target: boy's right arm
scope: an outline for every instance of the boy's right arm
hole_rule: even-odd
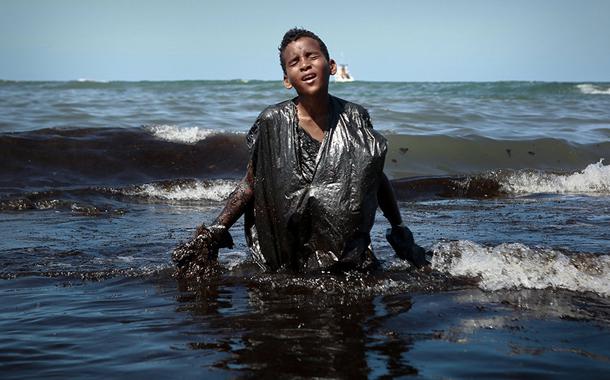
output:
[[[195,235],[195,239],[203,236],[205,240],[212,244],[216,249],[226,247],[233,248],[233,241],[228,229],[244,214],[247,204],[252,201],[254,193],[253,189],[254,183],[254,176],[251,163],[249,163],[246,174],[228,198],[224,208],[214,222],[209,226],[202,224],[196,230]]]
[[[223,209],[219,215],[210,227],[200,226],[197,230],[197,235],[201,234],[201,228],[208,229],[217,228],[227,230],[242,216],[249,202],[253,199],[254,191],[254,170],[251,162],[249,162],[245,176],[239,183],[233,192],[229,196]]]
[[[197,228],[194,238],[187,242],[179,245],[172,253],[172,260],[175,262],[180,274],[188,278],[199,273],[209,267],[211,261],[215,261],[217,257],[219,248],[233,248],[233,240],[228,230],[243,214],[249,202],[253,200],[254,173],[250,162],[245,176],[230,195],[224,208],[220,214],[211,226],[201,225]]]
[[[229,196],[223,209],[211,226],[208,227],[203,224],[197,228],[195,237],[205,236],[213,242],[217,243],[218,247],[232,247],[232,239],[228,230],[244,213],[248,204],[254,199],[254,190],[256,150],[256,143],[259,129],[259,125],[263,119],[259,116],[247,135],[247,143],[251,158],[248,163],[245,176],[235,189]]]

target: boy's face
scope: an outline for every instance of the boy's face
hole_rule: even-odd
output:
[[[309,37],[302,37],[287,45],[282,55],[285,64],[286,70],[284,77],[284,86],[289,89],[294,87],[299,95],[315,95],[323,91],[327,93],[328,91],[329,76],[336,74],[336,64],[334,60],[327,61],[317,41]]]

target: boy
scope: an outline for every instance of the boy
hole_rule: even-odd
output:
[[[368,113],[363,107],[332,96],[328,93],[329,77],[336,73],[337,65],[329,56],[327,48],[323,41],[311,31],[294,28],[285,33],[279,49],[280,61],[284,74],[283,81],[286,89],[296,89],[297,97],[267,108],[259,116],[246,138],[251,154],[245,177],[230,196],[225,207],[211,227],[199,226],[195,239],[210,251],[206,253],[215,258],[218,248],[233,246],[228,230],[245,212],[246,237],[256,263],[270,270],[287,269],[298,271],[329,270],[370,270],[378,264],[370,248],[370,233],[378,205],[392,226],[386,235],[398,256],[421,268],[427,264],[424,249],[415,244],[411,232],[403,224],[391,185],[383,172],[387,141],[373,129]],[[190,259],[183,257],[176,259],[176,252],[173,257],[182,265]]]

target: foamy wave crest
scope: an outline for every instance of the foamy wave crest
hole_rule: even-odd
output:
[[[226,199],[234,189],[236,185],[235,181],[220,180],[212,181],[182,180],[176,180],[174,181],[166,181],[140,185],[134,186],[120,191],[123,195],[150,198],[178,201],[186,201],[190,200],[199,201],[203,200],[212,201],[222,201]]]
[[[432,263],[434,269],[456,276],[464,276],[478,278],[480,287],[485,290],[494,290],[512,288],[528,288],[532,289],[559,288],[580,292],[594,292],[603,296],[610,296],[610,257],[605,255],[581,254],[568,255],[549,249],[535,249],[516,243],[499,245],[495,247],[485,247],[469,241],[439,242],[432,248],[434,252]]]
[[[537,172],[520,172],[512,174],[505,179],[501,185],[504,192],[519,194],[528,193],[610,193],[610,165],[603,165],[603,158],[598,163],[588,165],[584,170],[576,173],[565,175],[560,175]]]
[[[606,88],[602,88],[598,86],[591,84],[580,84],[576,87],[584,94],[593,94],[597,95],[601,94],[606,95],[610,95],[610,87]]]
[[[213,130],[196,127],[180,127],[172,125],[155,125],[146,127],[155,137],[156,137],[166,141],[184,143],[192,144],[205,139],[210,136],[217,133],[221,133],[222,131]]]
[[[107,80],[98,80],[86,78],[79,78],[75,81],[82,83],[109,83],[109,81]]]

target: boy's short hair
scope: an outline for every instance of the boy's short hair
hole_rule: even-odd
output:
[[[315,40],[319,43],[321,50],[328,62],[330,59],[328,50],[325,44],[317,35],[310,31],[305,29],[295,27],[287,31],[284,36],[279,47],[279,54],[280,62],[284,75],[286,72],[286,67],[282,55],[287,45],[303,37],[307,37],[311,38]]]

